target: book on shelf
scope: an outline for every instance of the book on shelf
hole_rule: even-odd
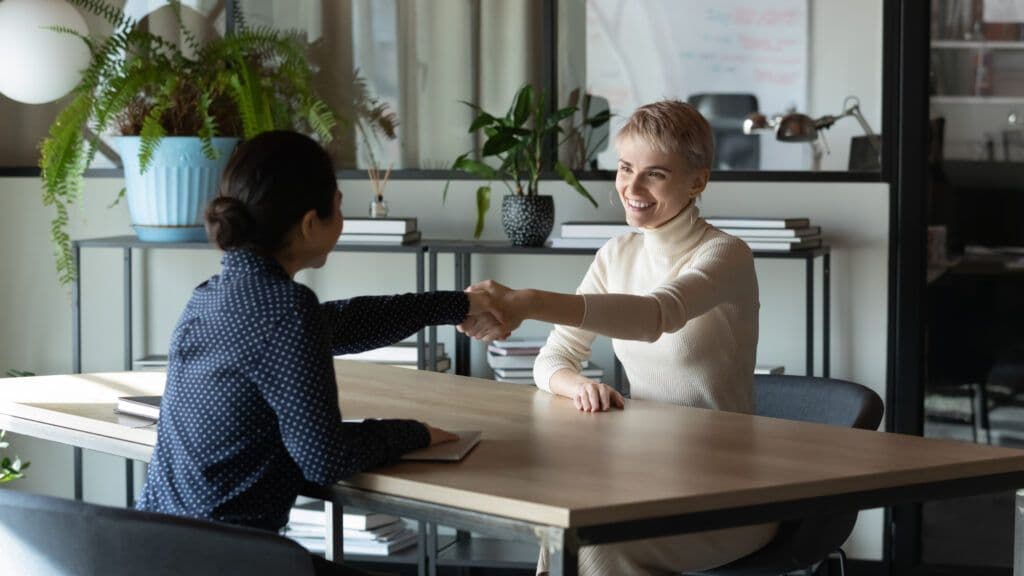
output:
[[[392,515],[366,511],[346,507],[343,516],[343,530],[371,530],[400,521],[398,517]],[[313,501],[302,504],[297,504],[290,509],[289,516],[289,523],[326,526],[327,519],[323,502],[319,501]]]
[[[811,237],[820,235],[820,226],[809,226],[801,228],[720,228],[721,231],[731,235],[743,238],[747,237],[768,238],[786,238]]]
[[[555,248],[588,248],[598,249],[604,246],[610,238],[552,238],[549,242],[550,247]]]
[[[510,339],[491,342],[490,345],[499,348],[539,348],[545,345],[547,341],[546,339]]]
[[[352,360],[379,363],[410,363],[415,364],[417,360],[417,342],[400,342],[395,344],[352,354],[336,356],[337,359]],[[444,342],[437,342],[434,347],[437,358],[443,357],[445,353]],[[425,343],[424,354],[428,353]]]
[[[144,357],[133,360],[132,367],[132,371],[163,371],[167,369],[168,363],[168,359],[166,355],[149,355]]]
[[[495,375],[494,380],[496,381],[513,384],[526,385],[537,385],[533,377],[508,377]]]
[[[561,226],[561,238],[602,238],[606,239],[626,233],[638,230],[624,222],[618,221],[566,221]]]
[[[369,530],[343,529],[342,534],[344,540],[370,540],[389,541],[401,537],[401,533],[406,529],[404,522],[397,521],[392,523]],[[322,538],[326,535],[326,526],[322,524],[290,523],[283,530],[284,534],[291,537]]]
[[[493,346],[493,342],[487,349],[489,353],[504,356],[519,356],[530,355],[535,356],[539,354],[541,347],[511,347],[513,348]]]
[[[810,244],[816,242],[820,244],[821,236],[792,237],[777,237],[779,238],[765,237],[741,236],[739,238],[748,244],[752,242],[759,243],[777,243],[800,244]]]
[[[820,247],[821,243],[820,237],[816,238],[804,239],[800,242],[756,241],[745,240],[752,251],[795,251],[813,248]]]
[[[784,366],[780,365],[756,365],[754,371],[754,375],[780,375],[784,374]]]
[[[500,368],[504,369],[508,368],[515,369],[532,369],[537,355],[527,355],[515,356],[517,355],[504,356],[488,353],[487,358],[488,365],[492,368]],[[583,367],[589,367],[589,361],[582,361]]]
[[[343,229],[343,234],[374,234],[403,235],[417,230],[417,220],[415,217],[411,218],[355,218],[345,217]]]
[[[415,243],[421,239],[421,232],[417,231],[401,234],[349,234],[344,232],[339,236],[338,243],[343,244],[349,243],[356,244],[360,243],[373,244],[385,244],[402,245]]]
[[[115,409],[116,412],[155,420],[159,419],[159,410],[162,396],[127,396],[123,397],[119,397]]]
[[[806,228],[810,226],[810,222],[808,218],[773,218],[751,217],[708,217],[704,220],[709,224],[718,228],[760,228],[783,229],[795,229]]]
[[[533,371],[532,367],[527,369],[507,368],[493,368],[494,374],[504,378],[532,378]],[[604,370],[593,363],[590,367],[581,369],[580,374],[588,378],[602,378],[604,375]]]
[[[419,538],[413,530],[405,529],[401,534],[400,538],[388,541],[356,539],[343,538],[342,546],[344,554],[372,556],[388,556],[415,545]],[[312,553],[323,554],[326,550],[326,535],[312,537],[293,535],[286,532],[284,534]]]

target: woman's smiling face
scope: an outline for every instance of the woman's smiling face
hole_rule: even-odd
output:
[[[626,137],[617,143],[619,159],[615,185],[626,214],[626,220],[631,226],[643,228],[657,228],[678,215],[705,186],[708,178],[707,170],[690,170],[680,154],[656,150],[638,138]]]

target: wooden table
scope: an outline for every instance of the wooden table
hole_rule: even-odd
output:
[[[552,553],[552,574],[574,574],[579,546],[763,522],[1024,487],[1024,451],[811,424],[632,400],[625,410],[599,414],[579,414],[569,401],[526,387],[450,375],[338,361],[336,367],[344,417],[414,417],[449,429],[483,429],[484,441],[461,463],[402,463],[359,475],[329,488],[310,487],[308,493],[331,502],[336,529],[343,505],[358,505],[453,527],[539,543]],[[146,461],[156,438],[155,427],[112,413],[116,396],[161,393],[164,377],[162,373],[113,373],[5,379],[0,387],[0,428]],[[1017,493],[1015,576],[1024,576],[1023,490]]]

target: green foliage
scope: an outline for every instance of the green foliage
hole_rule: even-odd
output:
[[[60,282],[67,284],[73,279],[73,264],[68,233],[68,207],[78,199],[83,187],[83,174],[97,150],[97,135],[114,128],[120,135],[141,135],[140,162],[143,172],[149,167],[153,154],[164,136],[199,136],[205,156],[217,156],[211,140],[219,135],[249,138],[268,130],[289,129],[312,134],[325,144],[332,140],[339,120],[314,89],[314,73],[303,41],[295,35],[265,27],[248,28],[237,3],[233,3],[237,28],[235,34],[201,44],[194,33],[181,26],[186,51],[131,21],[122,10],[102,0],[69,0],[73,4],[106,20],[114,29],[109,37],[88,37],[66,28],[53,28],[54,32],[74,35],[87,44],[93,57],[67,107],[59,113],[42,145],[40,162],[43,184],[43,203],[56,211],[50,228]],[[180,0],[170,2],[178,23],[182,24]]]
[[[1,484],[24,477],[23,471],[29,467],[29,463],[21,461],[16,455],[13,460],[10,457],[4,456],[0,460],[0,484]],[[9,448],[9,442],[4,440],[6,432],[0,429],[0,451]]]
[[[561,144],[567,140],[557,136],[577,134],[580,129],[571,120],[579,110],[574,104],[549,113],[546,94],[527,83],[517,92],[512,104],[503,116],[495,116],[470,103],[463,102],[478,112],[468,132],[483,134],[482,160],[472,158],[472,151],[462,154],[452,163],[451,168],[488,181],[501,180],[510,193],[518,195],[537,195],[543,164],[544,141],[554,140]],[[554,168],[561,178],[596,208],[597,203],[568,167],[556,160]],[[477,189],[477,219],[474,236],[479,237],[483,230],[485,216],[490,206],[490,185]],[[608,121],[607,113],[597,116],[583,118],[582,125],[597,127]],[[444,187],[443,197],[446,202],[450,181]],[[562,127],[563,122],[569,122],[568,130]],[[491,163],[483,161],[489,159],[495,160]]]

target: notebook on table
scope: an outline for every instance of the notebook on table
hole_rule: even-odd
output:
[[[422,461],[448,461],[453,462],[462,460],[481,440],[481,431],[474,431],[452,431],[459,436],[458,440],[452,441],[409,452],[402,456],[401,460]]]
[[[156,420],[159,418],[159,411],[161,396],[127,396],[119,398],[114,412]]]

